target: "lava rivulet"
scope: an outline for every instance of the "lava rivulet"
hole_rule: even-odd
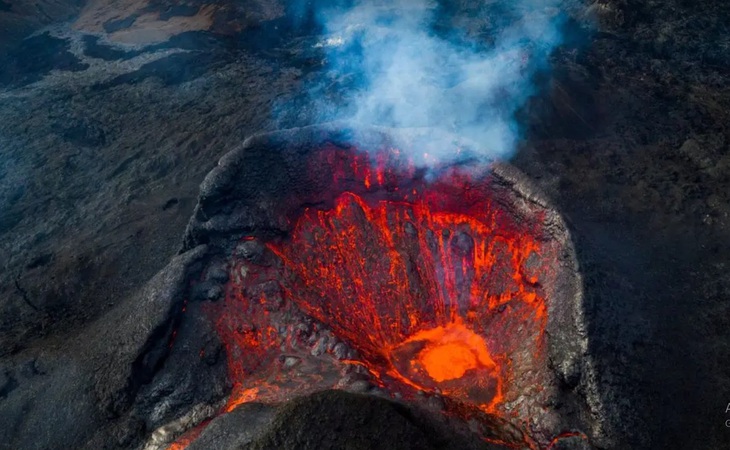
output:
[[[281,401],[312,390],[337,387],[336,376],[330,378],[323,373],[346,373],[352,367],[365,369],[381,388],[413,399],[418,391],[439,394],[448,400],[496,416],[526,421],[520,402],[524,395],[540,396],[542,371],[546,367],[545,332],[547,313],[545,286],[554,274],[555,246],[545,245],[540,216],[519,219],[496,194],[487,173],[448,171],[435,179],[418,178],[413,170],[388,169],[388,162],[380,158],[374,167],[361,155],[337,149],[323,153],[333,172],[330,201],[300,209],[286,238],[261,241],[258,259],[232,257],[229,268],[230,276],[224,305],[217,308],[219,331],[226,345],[229,368],[234,387],[227,411],[248,400]],[[333,357],[318,368],[303,368],[295,375],[282,375],[282,367],[297,364],[315,354]],[[313,329],[326,329],[332,336],[324,340],[312,337]],[[350,349],[347,355],[338,342]]]

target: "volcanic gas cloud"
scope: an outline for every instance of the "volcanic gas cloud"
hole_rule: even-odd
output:
[[[556,431],[533,418],[548,416],[545,406],[554,395],[554,374],[548,369],[545,333],[562,244],[545,229],[545,213],[494,179],[488,167],[450,168],[428,176],[401,161],[398,151],[384,151],[376,158],[348,149],[329,146],[308,159],[308,167],[328,167],[329,186],[319,202],[303,202],[289,212],[290,231],[283,237],[243,236],[229,260],[225,300],[209,307],[226,347],[230,377],[234,385],[226,410],[248,401],[278,402],[315,390],[375,386],[376,391],[414,402],[435,396],[441,400],[445,412],[464,418],[477,418],[488,425],[482,431],[485,438],[508,442],[547,442]],[[281,203],[299,201],[295,191]],[[493,427],[495,421],[510,426]]]

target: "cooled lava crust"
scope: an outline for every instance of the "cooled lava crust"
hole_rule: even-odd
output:
[[[192,289],[213,300],[205,308],[224,344],[232,390],[223,413],[251,401],[276,403],[321,390],[342,389],[372,392],[415,404],[434,405],[450,418],[467,422],[484,440],[514,447],[549,448],[562,436],[591,434],[590,410],[571,388],[576,386],[586,345],[582,330],[581,283],[569,234],[561,218],[516,170],[506,165],[465,163],[425,170],[413,164],[410,156],[429,143],[428,133],[375,129],[360,133],[337,124],[257,135],[247,140],[243,147],[224,157],[203,183],[200,200],[186,234],[186,249],[205,243],[212,249],[205,271]],[[225,280],[221,289],[204,280]],[[465,148],[453,140],[454,153]]]

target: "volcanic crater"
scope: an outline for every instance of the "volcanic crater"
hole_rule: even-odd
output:
[[[222,159],[204,181],[198,204],[187,229],[182,254],[205,245],[204,263],[188,278],[188,299],[182,313],[181,328],[204,319],[213,324],[224,351],[231,393],[214,415],[214,423],[247,403],[278,404],[303,395],[334,389],[379,396],[434,412],[452,427],[499,448],[553,448],[562,438],[601,439],[599,426],[590,419],[598,414],[580,373],[588,365],[582,309],[582,284],[568,228],[558,213],[516,169],[501,163],[477,163],[469,159],[429,170],[422,169],[408,157],[443,139],[432,139],[429,130],[355,129],[343,123],[257,134]],[[210,358],[194,329],[178,339],[173,331],[171,346],[200,347],[199,358]],[[178,439],[173,448],[195,447],[195,438],[205,439],[207,421]],[[452,138],[453,152],[468,154],[467,144]]]

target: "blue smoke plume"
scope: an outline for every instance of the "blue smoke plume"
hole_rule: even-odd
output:
[[[435,1],[423,0],[372,1],[349,1],[347,6],[315,8],[304,15],[318,22],[325,35],[315,46],[325,52],[329,80],[348,78],[353,89],[346,94],[345,106],[311,95],[319,121],[345,119],[364,126],[377,125],[400,128],[426,127],[442,133],[429,142],[428,148],[412,149],[414,161],[421,164],[450,162],[459,157],[447,136],[454,135],[469,143],[470,156],[485,160],[509,158],[515,150],[521,132],[514,115],[535,92],[534,74],[546,68],[549,55],[561,41],[560,26],[563,18],[554,7],[556,0],[498,0],[487,2],[468,19],[481,25],[484,34],[470,37],[465,29],[442,26],[447,9]]]

